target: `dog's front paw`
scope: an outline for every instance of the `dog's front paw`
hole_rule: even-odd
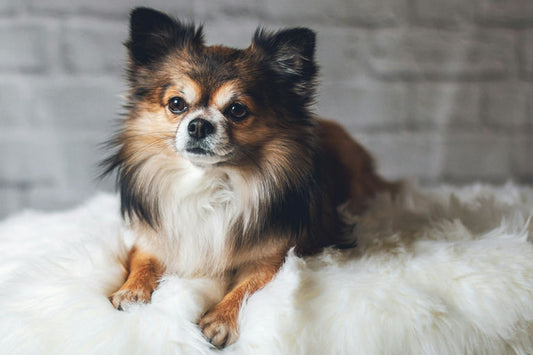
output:
[[[110,296],[109,298],[113,306],[118,310],[123,311],[129,304],[136,303],[149,303],[151,298],[151,290],[143,289],[137,289],[121,288]]]
[[[200,320],[199,325],[204,335],[211,343],[218,348],[222,348],[233,343],[237,340],[238,336],[237,320],[238,314],[238,307],[226,306],[219,304],[217,306],[205,314]]]

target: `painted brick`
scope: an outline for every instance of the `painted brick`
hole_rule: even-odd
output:
[[[24,191],[24,204],[36,208],[50,210],[70,208],[93,196],[98,191],[106,191],[110,192],[114,190],[114,177],[109,177],[102,180],[97,178],[101,171],[97,164],[108,154],[100,148],[100,144],[106,138],[105,134],[88,136],[71,134],[58,139],[56,143],[59,147],[60,156],[58,158],[62,163],[61,180],[54,184],[34,184]]]
[[[0,0],[0,15],[11,14],[15,12],[18,8],[18,6],[17,6],[19,2],[14,1],[10,0]]]
[[[311,21],[321,23],[344,23],[352,25],[375,26],[396,24],[401,22],[405,19],[406,13],[406,2],[403,0],[336,0],[332,1],[312,0],[308,1],[292,0],[272,0],[262,2],[262,11],[264,16],[273,21],[282,21],[289,24],[294,24],[294,20],[301,21]]]
[[[119,97],[125,89],[121,78],[108,78],[95,80],[45,81],[34,84],[33,103],[34,119],[45,123],[57,130],[67,131],[72,130],[83,131],[99,131],[106,132],[111,130],[124,101]]]
[[[477,4],[476,0],[465,1],[463,0],[448,0],[444,1],[440,0],[414,0],[413,5],[415,10],[415,16],[418,20],[429,21],[434,25],[436,23],[447,23],[462,22],[470,20],[476,16]]]
[[[105,136],[63,136],[59,135],[53,136],[53,132],[43,132],[46,139],[41,141],[36,137],[5,139],[0,140],[0,161],[5,169],[0,176],[0,199],[4,193],[12,199],[17,198],[17,203],[5,209],[0,209],[0,215],[10,213],[22,208],[30,207],[39,209],[52,210],[69,208],[85,200],[99,191],[113,191],[113,177],[99,180],[95,177],[100,173],[97,164],[106,155],[98,147]]]
[[[408,97],[406,87],[402,84],[386,84],[366,83],[354,87],[350,87],[336,84],[332,85],[322,85],[319,90],[318,112],[321,116],[334,119],[342,123],[349,129],[353,131],[383,129],[397,129],[404,126],[407,112]]]
[[[252,37],[259,24],[257,21],[252,20],[245,18],[238,21],[238,23],[234,20],[226,18],[221,18],[221,19],[206,21],[204,25],[204,31],[206,39],[206,44],[211,45],[218,45],[220,44],[237,48],[246,48],[250,45]]]
[[[423,181],[435,181],[440,177],[441,161],[441,142],[438,135],[430,133],[417,133],[400,131],[395,133],[359,133],[355,134],[355,138],[367,148],[371,152],[375,159],[380,173],[384,176],[393,179],[400,179],[414,177],[421,179]]]
[[[533,155],[533,135],[525,133],[527,134],[514,135],[515,137],[511,143],[511,163],[513,174],[513,176],[517,177],[520,181],[525,182],[530,184],[533,183],[533,164],[531,163]]]
[[[108,72],[121,73],[126,56],[125,48],[122,44],[126,39],[128,35],[127,26],[121,23],[111,23],[100,21],[71,21],[62,29],[62,44],[63,56],[67,70],[80,73],[91,72]]]
[[[34,12],[39,12],[55,14],[86,14],[126,18],[133,7],[140,6],[148,6],[165,11],[171,12],[176,15],[182,14],[188,17],[192,16],[193,8],[190,2],[179,0],[170,1],[166,0],[151,0],[149,5],[146,1],[138,0],[128,1],[130,0],[116,0],[112,1],[106,0],[93,0],[89,1],[79,0],[29,0],[29,9]]]
[[[243,21],[246,22],[248,18],[254,18],[254,22],[258,24],[258,14],[261,7],[261,0],[255,0],[244,1],[240,0],[219,0],[215,1],[209,0],[194,0],[189,7],[192,5],[193,13],[195,20],[207,23],[211,20],[221,20],[221,19],[230,23],[233,29],[238,29],[241,25]]]
[[[520,60],[522,66],[521,71],[524,76],[530,79],[533,79],[533,28],[524,32],[521,38],[521,48],[520,52],[522,56],[521,61]]]
[[[533,22],[533,3],[529,0],[472,0],[468,1],[456,0],[449,0],[445,1],[437,0],[416,0],[414,2],[417,15],[420,19],[436,21],[439,23],[447,23],[461,21],[501,24],[513,27],[526,25]]]
[[[527,122],[526,123],[527,128],[526,126],[527,131],[532,132],[533,130],[533,84],[530,83],[530,84],[526,86],[527,104],[526,118]],[[533,136],[533,134],[530,135]]]
[[[94,181],[88,182],[86,180],[75,182],[71,181],[75,176],[72,171],[69,167],[69,180],[64,184],[52,186],[40,185],[35,185],[23,192],[23,201],[24,205],[39,209],[54,210],[70,208],[79,204],[98,193],[103,191],[110,192],[114,190],[111,183],[111,179],[106,179],[105,183],[98,183]]]
[[[320,66],[321,82],[327,83],[331,82],[342,83],[347,83],[355,81],[366,75],[366,61],[368,57],[368,31],[346,27],[342,28],[334,27],[323,27],[312,27],[317,33],[316,54],[316,58]]]
[[[10,186],[4,186],[0,184],[0,221],[9,215],[14,213],[21,208],[20,194],[19,190]]]
[[[28,127],[30,119],[29,105],[28,104],[31,100],[29,93],[25,86],[19,80],[0,80],[0,130],[12,128]]]
[[[379,77],[394,78],[427,77],[425,78],[471,78],[498,77],[514,71],[515,55],[515,44],[513,32],[502,30],[441,30],[425,28],[409,29],[381,30],[373,34],[370,53],[371,57],[370,62],[373,70]]]
[[[483,20],[511,25],[521,25],[525,23],[533,23],[533,2],[530,0],[478,0],[480,4],[479,7],[480,15]]]
[[[111,153],[101,148],[101,144],[109,137],[106,133],[87,137],[73,135],[73,136],[64,138],[61,143],[62,154],[62,158],[67,164],[66,168],[67,172],[66,179],[66,183],[67,187],[73,190],[81,190],[85,189],[92,190],[98,189],[103,190],[112,190],[113,186],[113,179],[107,179],[100,181],[97,177],[102,173],[102,169],[97,165]]]
[[[476,84],[438,83],[420,83],[414,84],[411,95],[412,100],[409,106],[412,108],[412,114],[410,115],[408,124],[410,129],[431,129],[454,128],[460,129],[467,128],[474,128],[480,124],[479,110],[480,96],[480,89]]]
[[[493,83],[483,85],[483,89],[481,103],[481,117],[484,123],[489,126],[495,128],[515,128],[522,129],[527,126],[527,117],[528,95],[527,84],[511,82],[512,83]]]
[[[443,143],[442,176],[445,180],[453,182],[460,182],[482,180],[498,182],[502,182],[510,178],[512,175],[511,171],[510,148],[516,136],[478,131],[478,132],[464,133],[455,132],[443,138]]]
[[[85,190],[69,190],[62,186],[33,186],[23,192],[22,195],[23,202],[21,203],[24,208],[30,208],[39,210],[54,211],[65,210],[76,206],[90,197],[90,196],[95,194]]]
[[[150,0],[148,5],[145,0],[134,0],[134,5],[128,0],[119,0],[126,4],[125,6],[129,11],[135,6],[147,6],[152,7],[161,11],[166,12],[172,16],[180,19],[186,21],[194,20],[196,17],[195,11],[196,5],[196,1],[184,0]],[[219,0],[210,2],[213,4],[219,2]],[[104,2],[104,0],[100,0],[98,1]]]
[[[41,0],[29,0],[28,4],[29,9],[33,12],[39,12],[41,11],[51,13],[64,13],[80,11],[79,10],[81,6],[81,1],[57,0],[39,1]]]
[[[47,38],[46,31],[38,25],[34,24],[1,23],[0,28],[0,48],[3,48],[0,52],[0,70],[7,71],[38,72],[43,71],[47,65],[46,60],[47,56],[46,49],[46,44]]]
[[[50,184],[59,181],[62,177],[64,173],[60,147],[53,138],[51,132],[38,131],[29,133],[23,136],[11,135],[3,134],[0,140],[0,164],[2,168],[0,176],[0,183],[10,185],[25,184],[23,185],[40,184]]]

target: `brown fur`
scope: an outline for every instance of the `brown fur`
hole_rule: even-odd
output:
[[[236,341],[238,336],[238,330],[237,323],[238,313],[244,299],[263,287],[274,277],[282,263],[287,252],[283,251],[274,257],[254,263],[249,264],[238,269],[229,292],[225,295],[223,299],[203,316],[200,321],[199,325],[205,335],[214,344],[220,347],[230,344]]]
[[[127,279],[120,289],[111,295],[110,300],[115,308],[122,309],[122,303],[139,302],[149,302],[153,291],[157,286],[158,281],[163,272],[163,268],[156,257],[145,253],[134,247],[130,251],[127,263],[128,273]]]
[[[385,191],[395,192],[398,184],[387,182],[376,173],[373,159],[366,149],[356,142],[346,130],[336,122],[328,120],[320,120],[318,126],[318,132],[324,157],[324,169],[329,172],[328,187],[333,198],[333,204],[337,206],[347,201],[350,203],[350,211],[357,214],[363,212],[369,202],[378,192]]]

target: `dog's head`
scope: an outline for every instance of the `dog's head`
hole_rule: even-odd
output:
[[[272,159],[268,155],[271,150],[281,149],[302,134],[301,128],[313,124],[308,108],[314,96],[314,82],[317,70],[314,58],[315,34],[307,28],[294,28],[272,33],[257,29],[250,46],[242,50],[220,46],[204,46],[202,27],[182,23],[160,12],[146,8],[137,8],[131,12],[130,37],[126,43],[129,53],[128,76],[130,87],[127,120],[123,138],[134,140],[130,149],[159,150],[164,154],[176,154],[198,166],[244,165],[255,164],[262,159]]]
[[[316,141],[314,133],[314,119],[309,107],[313,100],[317,67],[314,60],[315,33],[305,28],[291,28],[272,33],[258,29],[253,37],[251,45],[245,49],[205,45],[201,27],[182,23],[160,12],[146,8],[138,8],[131,11],[130,36],[126,43],[129,57],[127,72],[129,87],[126,106],[127,111],[122,127],[110,144],[117,149],[111,157],[103,162],[107,173],[118,170],[117,182],[121,192],[122,212],[131,217],[139,217],[152,225],[157,224],[158,201],[170,191],[179,174],[198,171],[193,166],[218,173],[229,174],[250,184],[264,196],[277,195],[284,189],[301,190],[308,184]]]

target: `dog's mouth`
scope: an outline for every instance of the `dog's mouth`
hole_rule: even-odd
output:
[[[197,145],[190,145],[185,150],[185,156],[189,161],[195,165],[204,167],[211,166],[217,166],[226,163],[231,158],[232,152],[223,150],[220,151],[216,150],[207,149],[204,147]]]
[[[212,151],[204,149],[205,148],[195,147],[191,147],[186,149],[187,153],[189,153],[195,155],[213,156],[216,155]]]

